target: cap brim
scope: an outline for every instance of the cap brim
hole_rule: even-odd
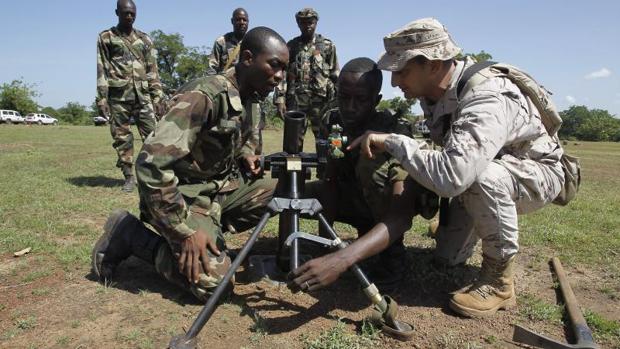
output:
[[[384,52],[380,58],[377,63],[378,68],[382,70],[391,71],[399,71],[404,68],[408,60],[406,52],[394,53]]]

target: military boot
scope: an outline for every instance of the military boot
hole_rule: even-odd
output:
[[[164,238],[155,233],[149,229],[138,219],[127,211],[117,209],[112,212],[109,217],[104,226],[104,232],[95,245],[92,252],[92,270],[99,278],[102,281],[110,280],[117,266],[124,260],[133,255],[153,265],[155,254],[160,244],[165,242]]]
[[[516,254],[505,260],[496,260],[484,255],[483,258],[482,267],[477,281],[472,285],[458,291],[453,296],[449,304],[450,308],[459,314],[468,317],[481,317],[493,315],[499,309],[507,309],[516,305],[516,297],[514,287],[514,262]]]
[[[125,192],[130,193],[134,191],[136,180],[134,175],[133,174],[132,166],[128,165],[124,165],[121,169],[123,173],[125,180],[125,181],[122,187],[122,191]]]

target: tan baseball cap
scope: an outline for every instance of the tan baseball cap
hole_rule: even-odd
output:
[[[386,51],[380,58],[378,62],[378,67],[383,70],[394,71],[398,71],[402,69],[409,60],[417,56],[423,56],[430,60],[447,60],[453,58],[459,54],[461,50],[452,39],[446,28],[440,22],[433,18],[423,18],[412,22],[384,37],[384,46]]]

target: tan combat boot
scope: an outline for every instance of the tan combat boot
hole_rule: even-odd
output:
[[[516,255],[512,255],[507,261],[495,260],[487,256],[483,256],[482,267],[477,281],[469,287],[458,291],[453,296],[449,304],[450,308],[459,314],[466,317],[478,317],[491,316],[499,309],[506,309],[516,305],[516,298],[514,288],[514,262]]]

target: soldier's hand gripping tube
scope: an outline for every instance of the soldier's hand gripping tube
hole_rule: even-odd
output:
[[[348,269],[353,273],[360,283],[366,295],[374,305],[374,313],[371,317],[371,321],[380,327],[384,333],[396,339],[403,341],[407,341],[412,339],[414,332],[413,325],[397,320],[398,306],[396,302],[389,296],[382,296],[376,286],[370,282],[366,276],[356,263]],[[318,213],[317,216],[321,224],[326,230],[332,239],[339,239],[336,233],[321,213]],[[340,249],[346,248],[347,242],[341,242],[336,246]]]
[[[268,220],[274,211],[268,208],[268,212],[264,214],[247,241],[233,262],[225,275],[211,296],[186,334],[173,337],[169,344],[169,349],[193,349],[197,348],[197,341],[196,337],[212,315],[216,307],[218,302],[235,272],[250,251]]]

